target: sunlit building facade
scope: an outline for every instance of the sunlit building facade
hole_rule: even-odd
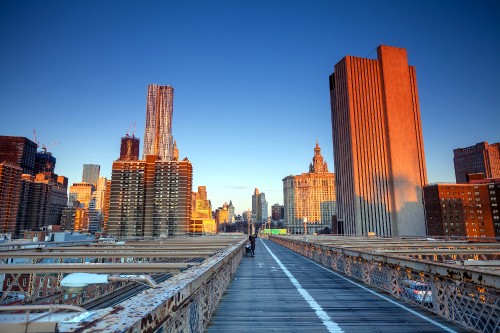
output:
[[[172,86],[163,86],[155,84],[149,84],[148,87],[146,111],[146,121],[143,150],[143,161],[146,155],[157,155],[159,159],[168,161],[173,159],[173,145],[172,126],[173,106],[174,90]]]
[[[490,238],[500,234],[500,223],[498,211],[498,203],[496,198],[492,200],[493,196],[500,194],[500,178],[498,183],[480,184],[431,184],[424,187],[424,191],[427,226],[427,234],[431,236],[454,237]]]
[[[77,204],[73,205],[70,202],[70,206],[63,209],[61,221],[61,227],[63,230],[75,232],[88,232],[88,226],[89,222],[88,209],[80,207],[77,201]]]
[[[229,217],[228,204],[225,202],[222,207],[219,207],[215,212],[215,220],[217,225],[220,229],[220,226],[230,222]]]
[[[83,208],[89,208],[89,203],[92,197],[92,193],[94,192],[95,188],[93,184],[85,182],[79,183],[73,183],[69,190],[69,202],[78,201],[83,205]]]
[[[190,229],[190,235],[203,235],[210,234],[214,235],[218,233],[217,225],[215,220],[212,216],[212,208],[210,200],[208,198],[207,193],[206,186],[198,186],[198,192],[193,192],[192,195],[193,200],[192,203],[192,213]]]
[[[283,178],[284,209],[284,220],[285,226],[290,234],[297,234],[321,232],[328,228],[330,231],[332,227],[332,219],[336,212],[335,174],[328,171],[328,167],[321,154],[321,149],[318,143],[315,144],[313,160],[309,167],[309,172],[298,175],[291,175]]]
[[[107,231],[108,235],[124,238],[131,237],[172,237],[188,234],[191,222],[192,188],[192,165],[188,159],[163,161],[154,155],[147,155],[146,160],[134,161],[113,161],[110,194],[109,215],[107,219]]]
[[[378,59],[369,59],[347,56],[335,65],[334,73],[330,77],[331,109],[338,212],[338,225],[340,232],[350,235],[366,235],[370,233],[389,236],[425,236],[425,221],[422,188],[427,182],[415,67],[408,65],[406,49],[380,45],[377,49]]]
[[[487,178],[500,178],[500,142],[490,144],[487,142],[480,142],[473,146],[462,148],[453,149],[454,159],[453,158],[454,164],[456,180],[457,183],[468,183],[467,174],[482,173]]]

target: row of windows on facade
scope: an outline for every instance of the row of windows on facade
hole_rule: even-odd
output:
[[[53,286],[53,280],[51,278],[47,278],[47,288],[52,288]],[[23,287],[27,287],[28,278],[24,278],[23,277],[21,286]],[[11,286],[13,279],[11,278],[7,278],[7,286]]]
[[[451,230],[445,229],[444,232],[447,233],[461,232],[461,229],[449,229]],[[478,233],[478,230],[476,229],[468,229],[468,232],[471,233]],[[479,232],[483,234],[479,235],[482,237],[485,237],[485,229],[480,229]]]
[[[458,221],[462,219],[461,216],[457,215],[453,216],[454,215],[451,215],[447,216],[443,216],[443,220],[456,220]],[[464,219],[469,220],[475,220],[475,216],[473,215],[467,216],[469,215],[465,215],[464,218]],[[429,219],[431,220],[436,219],[434,220],[439,220],[439,217],[435,216],[434,217],[430,216]],[[476,219],[481,220],[485,218],[481,215],[476,217],[478,218]]]
[[[448,202],[452,202],[452,200],[450,199],[441,198],[443,199],[440,201],[445,202],[443,201],[448,200]],[[490,197],[491,202],[492,201],[496,201],[498,199],[495,197]],[[476,203],[477,202],[481,201],[481,198],[475,198]],[[472,199],[474,198],[468,198],[468,201],[470,202],[474,201]],[[458,200],[453,200],[453,202],[455,202]],[[443,207],[445,207],[444,205],[446,204],[443,204]],[[461,202],[460,200],[457,201]]]
[[[178,193],[180,192],[176,191],[171,191],[174,193],[168,193],[170,192],[165,193],[161,193],[155,192],[155,198],[161,198],[165,196],[167,198],[177,198],[179,197]],[[125,194],[119,199],[124,199],[130,201],[131,201],[131,197],[132,198],[134,202],[134,199],[142,199],[142,194],[140,195],[130,195],[130,197],[129,199],[129,195]]]

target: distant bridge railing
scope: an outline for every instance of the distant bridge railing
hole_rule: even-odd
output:
[[[326,244],[313,237],[304,238],[284,236],[269,236],[271,240],[298,253],[345,275],[361,281],[366,284],[382,290],[398,298],[422,307],[437,314],[445,319],[458,324],[472,331],[479,332],[496,332],[500,326],[500,297],[499,293],[500,275],[497,269],[479,268],[454,264],[433,262],[414,258],[406,258],[393,254],[378,254],[368,248],[364,250],[359,248],[367,245],[344,247],[335,245],[335,240],[331,240]],[[497,245],[493,245],[497,257],[500,249]]]

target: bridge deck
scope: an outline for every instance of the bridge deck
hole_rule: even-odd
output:
[[[270,241],[258,239],[255,257],[245,257],[241,263],[207,328],[207,332],[467,332],[467,330],[448,323],[431,313],[399,301],[386,294],[346,279],[335,272],[310,261]]]

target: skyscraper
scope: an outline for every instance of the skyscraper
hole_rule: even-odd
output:
[[[122,161],[118,160],[113,162],[109,204],[109,211],[107,221],[107,230],[109,235],[125,238],[130,237],[170,237],[188,234],[191,221],[192,201],[192,166],[187,158],[180,161],[161,161],[154,155],[147,155],[146,160],[132,161]]]
[[[454,162],[456,181],[458,183],[467,183],[467,175],[473,173],[482,173],[485,178],[500,178],[500,142],[489,144],[486,142],[480,142],[473,146],[462,148],[453,149],[454,157]]]
[[[268,216],[268,207],[267,202],[265,198],[265,193],[260,193],[258,189],[259,188],[255,188],[254,193],[252,196],[252,219],[255,223],[256,222],[266,221]]]
[[[82,182],[86,183],[91,184],[96,188],[97,186],[97,182],[99,178],[100,170],[100,165],[88,164],[83,164]]]
[[[160,160],[173,160],[173,144],[172,127],[173,105],[174,90],[172,86],[162,86],[155,84],[149,84],[148,88],[146,114],[146,122],[144,139],[143,154],[142,159],[145,160],[145,155],[158,155]]]
[[[323,230],[332,228],[332,218],[336,213],[335,178],[335,174],[328,171],[328,165],[323,159],[320,146],[316,142],[313,159],[309,166],[309,172],[294,176],[294,175],[287,176],[283,180],[284,208],[284,223],[289,232],[293,234],[303,234],[306,221],[309,232],[319,232]]]
[[[346,234],[365,235],[371,231],[379,235],[401,236],[406,235],[425,235],[425,219],[422,192],[422,188],[427,181],[415,68],[408,65],[406,49],[380,45],[377,49],[378,59],[369,59],[347,56],[335,65],[334,73],[330,77],[330,87],[334,158],[335,167],[339,226]]]
[[[0,136],[0,163],[4,161],[17,164],[23,169],[21,173],[26,174],[35,175],[35,159],[37,152],[37,145],[32,141],[24,137],[6,136]]]

